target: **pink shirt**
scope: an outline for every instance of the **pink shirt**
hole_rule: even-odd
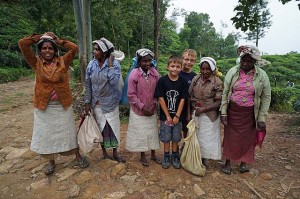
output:
[[[149,106],[157,103],[156,99],[154,99],[154,96],[155,88],[157,84],[159,77],[159,75],[156,69],[150,68],[148,71],[149,76],[147,81],[143,73],[140,68],[136,68],[131,71],[128,81],[128,93],[127,91],[129,103],[131,107],[131,108],[135,113],[139,115],[144,116],[143,112],[142,110],[144,106]]]
[[[240,70],[240,72],[239,79],[237,80],[232,88],[232,94],[230,98],[230,100],[234,102],[240,106],[246,107],[253,106],[254,104],[254,99],[255,89],[253,83],[255,71],[254,69],[245,74],[246,73],[242,70]]]

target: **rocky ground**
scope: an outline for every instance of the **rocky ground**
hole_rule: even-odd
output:
[[[122,139],[120,155],[126,158],[126,164],[101,159],[101,150],[95,149],[89,156],[90,166],[82,170],[77,164],[73,156],[59,156],[57,160],[57,166],[55,174],[49,177],[44,175],[43,169],[47,162],[37,154],[29,150],[31,138],[33,121],[33,107],[32,102],[34,79],[24,79],[19,81],[0,85],[0,137],[0,198],[12,198],[16,199],[33,198],[41,199],[78,198],[82,199],[119,198],[146,198],[205,198],[273,198],[300,198],[300,115],[295,115],[270,113],[267,123],[268,129],[267,135],[262,149],[257,150],[256,157],[256,163],[252,164],[250,172],[242,174],[238,173],[238,164],[233,165],[234,172],[229,176],[221,173],[219,169],[223,161],[210,161],[209,169],[204,177],[195,176],[182,169],[176,170],[172,168],[165,170],[151,160],[149,167],[143,167],[139,162],[139,154],[127,152],[124,148],[124,144],[127,125],[122,123]],[[156,154],[162,159],[162,150]]]

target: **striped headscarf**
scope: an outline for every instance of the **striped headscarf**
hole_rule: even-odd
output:
[[[98,44],[102,51],[103,52],[105,52],[109,50],[113,51],[114,46],[113,45],[110,41],[103,37],[99,40],[96,40],[91,43],[96,44]]]
[[[216,70],[216,61],[211,57],[202,57],[200,60],[199,66],[201,67],[201,66],[203,62],[207,62],[208,63],[210,67],[213,72]]]

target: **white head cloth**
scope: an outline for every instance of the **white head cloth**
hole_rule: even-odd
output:
[[[211,57],[202,57],[200,60],[199,66],[201,67],[201,65],[203,62],[207,62],[208,63],[210,67],[213,72],[216,70],[216,61]]]
[[[136,53],[137,58],[139,56],[143,57],[149,55],[153,57],[154,57],[154,54],[151,50],[144,48],[137,50]]]
[[[110,49],[114,48],[113,44],[108,40],[106,38],[102,37],[100,40],[96,40],[91,43],[96,44],[98,44],[102,51],[105,52],[109,50]]]
[[[248,54],[249,55],[254,59],[257,61],[261,61],[262,60],[260,55],[260,51],[256,46],[250,45],[244,45],[239,47],[240,52],[239,57],[241,58],[246,55]]]

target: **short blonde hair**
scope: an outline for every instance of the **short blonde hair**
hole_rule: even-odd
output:
[[[181,67],[183,64],[183,58],[181,56],[175,55],[173,55],[169,57],[168,62],[168,66],[171,62],[180,63]]]
[[[197,58],[197,52],[193,49],[185,49],[182,54],[182,57],[186,54],[190,55],[196,58]]]

